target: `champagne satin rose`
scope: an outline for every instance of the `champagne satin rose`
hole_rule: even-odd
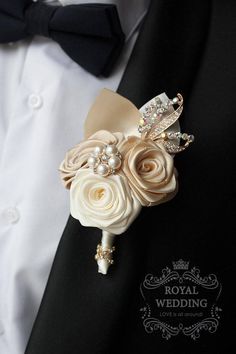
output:
[[[149,139],[143,140],[136,137],[129,137],[122,145],[120,149],[123,159],[122,169],[128,180],[133,193],[143,206],[151,206],[159,204],[172,198],[176,194],[177,186],[173,157],[167,153],[164,147],[161,143],[156,143]]]
[[[87,139],[78,144],[67,152],[65,158],[60,165],[59,169],[64,186],[69,189],[77,171],[81,168],[87,168],[88,166],[87,161],[89,156],[93,151],[96,146],[103,147],[108,144],[115,144],[118,148],[120,143],[124,140],[124,135],[121,133],[111,133],[104,130],[100,130],[91,136]]]
[[[141,206],[137,199],[133,196],[127,180],[123,175],[111,175],[105,178],[94,173],[88,169],[81,169],[77,172],[76,176],[71,185],[70,192],[70,207],[71,215],[76,219],[78,219],[83,226],[96,227],[113,234],[120,234],[126,231],[126,230],[137,216],[141,210]]]

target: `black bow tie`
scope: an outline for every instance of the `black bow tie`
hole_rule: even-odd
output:
[[[88,71],[97,76],[101,75],[108,76],[112,69],[114,64],[122,49],[124,42],[124,35],[122,31],[116,7],[115,5],[107,4],[89,4],[62,6],[51,6],[30,0],[0,0],[0,43],[5,43],[12,42],[23,39],[30,35],[41,35],[49,37],[58,42],[65,52],[76,62]]]

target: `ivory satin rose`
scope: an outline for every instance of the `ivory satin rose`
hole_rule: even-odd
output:
[[[119,132],[113,133],[105,130],[101,130],[93,134],[88,139],[84,140],[71,149],[67,152],[65,158],[60,165],[59,170],[61,174],[61,178],[65,187],[69,189],[77,171],[81,168],[87,168],[88,166],[87,161],[89,156],[93,151],[96,146],[104,146],[108,144],[115,144],[119,148],[120,143],[124,140],[124,134]]]
[[[80,169],[73,180],[70,189],[70,201],[71,215],[76,219],[78,219],[83,226],[96,227],[116,235],[125,232],[126,230],[138,215],[141,209],[141,206],[138,200],[133,196],[127,180],[123,175],[111,175],[105,178],[94,173],[89,169]]]
[[[136,197],[143,206],[151,206],[159,204],[170,199],[175,195],[177,190],[176,171],[174,167],[174,161],[172,156],[166,152],[164,147],[160,142],[159,144],[149,139],[143,140],[134,136],[129,138],[121,144],[120,150],[123,160],[122,169],[128,180],[131,189]]]

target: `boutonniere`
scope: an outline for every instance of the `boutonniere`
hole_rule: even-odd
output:
[[[186,149],[193,141],[195,136],[180,132],[178,119],[183,109],[183,97],[178,93],[176,98],[170,99],[163,93],[150,100],[139,110],[127,99],[109,90],[103,89],[89,112],[84,127],[84,133],[85,139],[68,151],[59,168],[64,186],[70,190],[70,209],[72,217],[79,220],[83,226],[96,227],[102,230],[102,237],[101,242],[97,247],[95,258],[98,264],[98,272],[106,274],[110,265],[113,264],[114,241],[116,236],[124,233],[140,212],[142,207],[156,206],[173,198],[177,191],[177,174],[174,164],[174,155]]]

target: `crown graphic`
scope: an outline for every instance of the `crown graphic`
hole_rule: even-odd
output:
[[[186,262],[181,259],[180,260],[173,262],[172,261],[173,269],[176,270],[188,270],[189,266],[189,262]]]

